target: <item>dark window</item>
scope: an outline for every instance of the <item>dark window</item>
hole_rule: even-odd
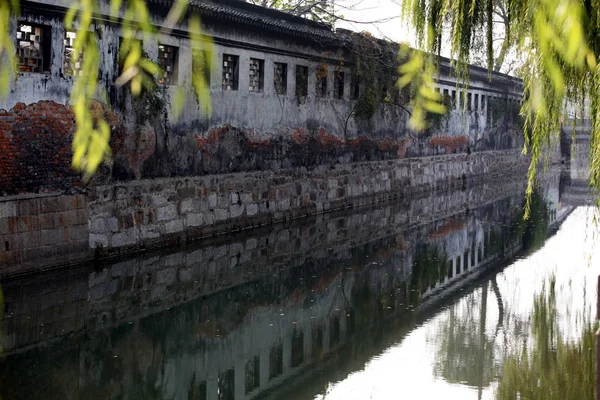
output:
[[[474,109],[476,112],[479,108],[479,96],[478,94],[474,94]]]
[[[247,361],[245,367],[245,393],[248,394],[260,386],[260,361],[258,356],[255,357]]]
[[[457,256],[455,260],[456,264],[457,274],[461,274],[463,271],[462,272],[462,267],[460,261],[460,256]]]
[[[280,95],[285,95],[287,92],[287,64],[275,62],[274,65],[274,84],[276,93]]]
[[[207,398],[207,385],[205,380],[198,385],[192,384],[188,392],[188,399],[191,400],[206,400]]]
[[[480,109],[483,111],[485,107],[485,95],[482,94],[481,96]]]
[[[474,246],[471,250],[471,265],[472,267],[476,266],[475,251],[475,249]]]
[[[235,376],[234,369],[230,369],[222,373],[219,373],[218,380],[218,400],[235,400]]]
[[[316,93],[317,97],[323,97],[321,98],[327,97],[327,87],[328,69],[326,65],[319,65],[316,69]]]
[[[353,76],[352,85],[352,91],[351,95],[353,100],[357,100],[359,98],[360,94],[360,79],[357,75]]]
[[[269,378],[271,379],[277,377],[283,373],[283,348],[282,344],[278,344],[270,350],[269,365]]]
[[[453,278],[454,274],[453,266],[452,261],[453,260],[449,260],[447,264],[447,268],[448,274],[446,275],[450,278]]]
[[[224,54],[223,59],[222,87],[224,91],[238,90],[239,80],[239,56]]]
[[[303,97],[307,96],[308,88],[308,67],[304,66],[296,66],[296,95],[299,97]]]
[[[320,360],[323,355],[323,331],[322,327],[314,327],[312,330],[312,356],[313,360]]]
[[[355,318],[354,311],[349,311],[346,315],[346,330],[348,335],[350,335],[354,333],[355,329]]]
[[[51,64],[51,28],[46,26],[37,25],[25,23],[19,23],[17,29],[16,35],[17,43],[17,54],[19,61],[19,71],[24,72],[49,73]]]
[[[264,86],[264,60],[250,58],[249,69],[249,92],[263,92]]]
[[[212,59],[212,53],[205,50],[192,49],[192,80],[197,79],[200,77],[203,77],[207,87],[210,87],[210,83]]]
[[[467,110],[470,111],[472,110],[472,95],[471,93],[465,92],[465,94],[467,101]]]
[[[480,247],[478,249],[478,258],[479,262],[482,262],[483,260],[483,249],[484,248]]]
[[[451,103],[453,107],[456,107],[456,100],[457,102],[456,94],[456,90],[452,90],[452,95],[451,97],[452,103]]]
[[[330,346],[331,348],[338,344],[340,339],[340,321],[339,316],[333,316],[330,321]]]
[[[162,75],[158,80],[160,84],[173,85],[177,84],[177,80],[178,76],[177,72],[178,60],[178,49],[177,47],[159,44],[158,58],[159,64],[162,70]]]
[[[75,59],[73,45],[76,38],[76,32],[70,31],[65,31],[64,44],[63,69],[63,74],[71,76],[81,76],[81,68],[82,54],[79,54],[79,58]]]
[[[344,95],[344,93],[345,77],[344,72],[338,71],[335,73],[334,86],[334,94],[335,98],[339,99],[343,99]]]
[[[293,333],[292,339],[291,358],[291,366],[296,367],[302,364],[304,360],[304,335],[301,330],[295,329]]]
[[[469,258],[468,260],[469,255],[469,251],[468,250],[464,252],[463,256],[463,260],[465,267],[465,269],[469,269]]]

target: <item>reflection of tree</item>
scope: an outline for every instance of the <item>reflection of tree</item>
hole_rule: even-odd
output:
[[[535,297],[533,315],[532,331],[534,343],[530,350],[525,345],[520,352],[516,352],[508,358],[504,364],[501,382],[498,387],[497,396],[499,400],[525,399],[532,400],[592,400],[594,396],[594,387],[595,339],[594,330],[588,317],[581,317],[581,323],[584,328],[581,339],[574,343],[565,340],[558,326],[556,307],[555,280],[551,279],[548,291],[545,285],[541,293]]]
[[[521,222],[520,228],[519,232],[522,238],[524,251],[532,252],[540,248],[547,238],[548,234],[549,220],[549,208],[537,184],[530,198],[530,215],[528,219]]]
[[[448,321],[440,326],[437,342],[439,345],[436,356],[435,373],[451,383],[461,383],[482,388],[489,385],[496,375],[494,367],[494,338],[486,336],[485,329],[487,317],[487,296],[489,283],[485,283],[481,289],[479,299],[476,293],[472,293],[462,301],[457,303],[450,308]]]

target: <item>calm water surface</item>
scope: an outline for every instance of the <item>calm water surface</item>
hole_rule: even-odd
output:
[[[580,336],[583,318],[591,315],[596,299],[595,283],[600,270],[600,255],[593,243],[598,232],[591,209],[562,204],[558,177],[546,179],[536,196],[532,221],[522,222],[523,185],[513,183],[500,187],[482,187],[345,214],[333,214],[307,221],[219,239],[189,247],[117,262],[3,282],[5,314],[1,332],[4,355],[0,360],[0,393],[3,399],[395,399],[399,398],[492,399],[502,375],[503,360],[516,349],[532,346],[531,321],[534,297],[555,276],[559,327],[573,340]]]

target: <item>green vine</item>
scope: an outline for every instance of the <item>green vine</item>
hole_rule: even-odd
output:
[[[350,48],[353,64],[352,73],[353,85],[358,81],[360,87],[354,110],[354,117],[359,120],[369,121],[375,113],[379,103],[385,103],[403,106],[408,103],[410,96],[410,88],[399,90],[396,85],[399,64],[398,45],[392,42],[374,38],[367,32],[355,33],[351,36],[352,42]]]

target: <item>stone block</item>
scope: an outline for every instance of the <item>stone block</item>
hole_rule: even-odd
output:
[[[18,215],[17,212],[17,202],[10,201],[8,202],[0,202],[0,218],[16,217]]]
[[[184,228],[183,220],[179,219],[171,221],[165,223],[165,232],[168,234],[174,233],[181,232],[185,229]]]
[[[249,216],[255,216],[258,212],[258,205],[254,204],[248,204],[246,207],[246,214]]]
[[[150,228],[142,226],[141,229],[141,238],[145,240],[148,239],[155,239],[160,237],[160,233],[155,231],[153,226]]]
[[[218,221],[223,221],[227,219],[229,214],[227,209],[220,209],[220,208],[214,210],[215,220]]]
[[[77,225],[75,226],[71,226],[67,228],[68,230],[68,236],[69,240],[79,241],[80,240],[87,240],[89,237],[88,225]]]
[[[192,199],[187,199],[180,202],[180,212],[182,213],[186,213],[190,212],[194,210],[194,206],[193,201]]]
[[[65,228],[58,228],[50,230],[41,230],[41,241],[43,246],[56,244],[61,242],[65,242]]]
[[[162,206],[168,203],[167,197],[161,194],[159,195],[153,195],[151,198],[152,204],[155,206]]]
[[[88,280],[88,284],[90,288],[91,288],[104,283],[108,281],[109,277],[110,274],[108,269],[106,268],[105,268],[101,271],[92,271],[89,276]]]
[[[112,236],[111,240],[111,244],[113,248],[117,248],[127,246],[135,245],[137,242],[137,232],[133,229],[129,229],[131,230],[116,233]]]
[[[213,225],[215,221],[215,216],[213,212],[208,212],[204,214],[204,221],[205,225]]]
[[[93,233],[98,234],[115,233],[119,231],[119,225],[117,217],[110,217],[108,218],[98,218],[91,220],[90,225],[90,232]]]
[[[175,205],[173,204],[168,204],[168,205],[161,207],[157,209],[157,220],[160,221],[166,221],[171,220],[177,217],[177,209]]]
[[[241,216],[243,214],[245,206],[236,204],[234,204],[229,207],[229,217],[233,219],[233,218],[237,218]]]
[[[216,207],[217,205],[217,196],[214,192],[213,194],[209,195],[208,200],[208,204],[211,209]]]
[[[156,284],[161,285],[168,285],[172,284],[176,282],[177,269],[175,268],[170,268],[166,269],[160,270],[156,272]]]
[[[281,200],[278,203],[278,210],[281,211],[286,211],[290,209],[290,199],[288,198]]]
[[[231,200],[231,204],[238,204],[239,200],[240,200],[239,196],[236,192],[232,192],[230,195]]]
[[[191,227],[197,227],[202,225],[203,223],[203,214],[197,213],[191,213],[186,216],[186,226]]]

